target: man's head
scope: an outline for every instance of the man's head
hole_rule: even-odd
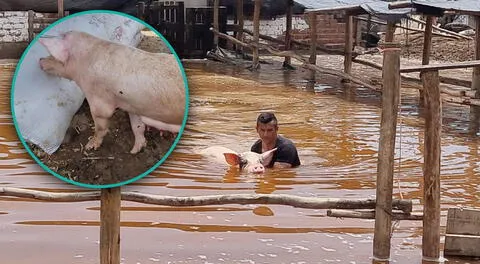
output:
[[[278,125],[277,120],[274,114],[270,112],[264,112],[259,115],[257,119],[256,129],[259,136],[264,144],[271,145],[275,145],[275,142],[277,138]]]

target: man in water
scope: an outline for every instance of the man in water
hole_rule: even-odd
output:
[[[271,161],[266,167],[287,168],[296,167],[300,165],[300,161],[298,155],[296,147],[290,139],[277,135],[278,129],[278,125],[277,120],[274,114],[270,112],[265,112],[258,115],[256,126],[257,133],[259,134],[260,139],[255,142],[251,148],[251,151],[259,154],[272,149],[277,148]]]

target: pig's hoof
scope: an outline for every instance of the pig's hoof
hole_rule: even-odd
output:
[[[85,148],[86,150],[90,150],[94,149],[95,151],[99,146],[100,148],[101,143],[96,140],[95,136],[94,138],[90,139],[88,143],[86,144]]]
[[[146,142],[146,141],[141,142],[143,143],[137,143],[135,144],[130,152],[131,154],[135,154],[139,152],[141,149],[147,145]]]

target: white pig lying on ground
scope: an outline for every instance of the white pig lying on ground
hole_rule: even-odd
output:
[[[270,162],[273,157],[274,151],[276,151],[276,148],[260,154],[251,151],[240,153],[240,154],[232,150],[225,147],[219,146],[213,146],[205,149],[200,152],[200,154],[214,158],[218,162],[226,163],[232,166],[238,166],[240,170],[244,170],[250,173],[265,173],[265,168]]]
[[[130,121],[135,138],[135,142],[130,152],[133,154],[138,152],[147,144],[144,134],[146,125],[156,128],[161,131],[179,132],[184,117],[185,105],[185,87],[180,68],[173,54],[157,53],[151,53],[131,47],[104,40],[83,32],[75,31],[70,31],[58,37],[39,39],[40,43],[46,47],[51,56],[40,59],[40,66],[45,72],[72,80],[81,88],[89,104],[91,114],[95,124],[95,133],[86,145],[86,150],[97,149],[101,145],[104,137],[108,131],[108,120],[113,114],[117,107],[129,113]]]

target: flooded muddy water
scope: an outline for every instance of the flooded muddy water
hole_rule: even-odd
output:
[[[279,65],[266,65],[256,74],[223,65],[209,64],[187,64],[190,93],[190,114],[185,132],[175,151],[160,168],[145,178],[123,188],[123,190],[165,195],[186,196],[225,194],[289,194],[307,197],[344,198],[374,198],[380,121],[380,94],[361,88],[345,89],[336,78],[321,77],[314,91],[305,90],[301,73],[282,72]],[[302,209],[278,205],[233,205],[175,208],[122,202],[121,245],[122,263],[371,263],[374,220],[329,218],[325,210]],[[0,255],[3,263],[98,263],[99,219],[99,202],[63,203],[42,202],[0,196]],[[447,209],[455,206],[480,207],[478,179],[480,163],[478,157],[480,139],[468,123],[469,107],[444,104],[444,127],[442,137],[441,198],[442,208],[442,235],[444,235]],[[303,165],[295,169],[269,170],[263,175],[250,175],[216,164],[198,154],[199,150],[212,145],[221,145],[239,151],[247,151],[256,139],[255,120],[261,110],[274,110],[279,120],[279,133],[295,141]],[[65,183],[46,173],[30,158],[17,138],[10,113],[10,82],[15,66],[3,64],[0,69],[0,185],[60,192],[78,190],[86,190]],[[402,92],[401,113],[398,122],[394,184],[394,197],[414,200],[414,212],[422,212],[422,173],[424,133],[422,111],[418,107],[417,94],[410,89]],[[394,223],[391,251],[392,263],[421,263],[422,221],[402,221]],[[472,263],[476,261],[448,258],[450,263]]]

